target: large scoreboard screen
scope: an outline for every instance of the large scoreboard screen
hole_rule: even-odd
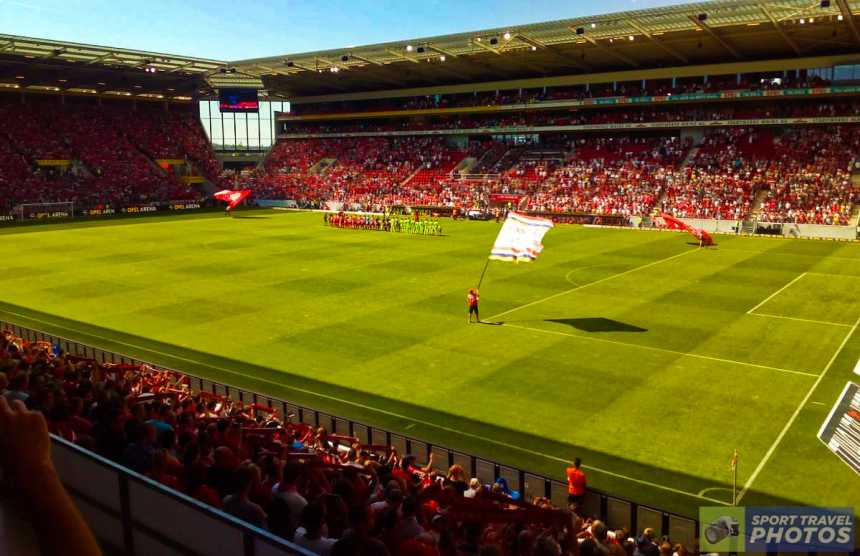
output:
[[[227,88],[219,90],[219,108],[221,113],[230,112],[236,112],[255,113],[259,111],[258,93],[257,89],[249,88]]]

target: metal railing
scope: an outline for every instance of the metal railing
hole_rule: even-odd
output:
[[[277,410],[284,416],[294,415],[297,422],[324,427],[332,434],[348,434],[370,444],[383,444],[395,447],[399,453],[415,455],[418,461],[427,461],[430,451],[434,453],[434,469],[445,472],[452,464],[458,464],[483,483],[491,483],[503,476],[511,489],[520,491],[525,498],[546,497],[559,507],[567,507],[567,485],[562,481],[500,462],[435,444],[397,432],[297,404],[261,393],[247,390],[139,359],[96,347],[63,337],[0,320],[0,330],[6,329],[28,341],[47,341],[59,346],[67,353],[105,363],[146,364],[188,377],[192,391],[213,393],[246,403],[262,404]],[[692,546],[698,535],[698,521],[679,515],[595,490],[589,490],[584,498],[583,507],[587,515],[598,516],[613,528],[625,528],[632,533],[649,527],[687,546]]]
[[[153,554],[181,554],[189,556],[201,556],[213,554],[303,556],[314,556],[314,554],[294,544],[156,482],[54,435],[52,442],[53,458],[59,477],[98,539],[105,547],[129,556],[143,556]]]

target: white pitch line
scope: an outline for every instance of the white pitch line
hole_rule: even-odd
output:
[[[693,253],[699,252],[699,249],[694,249],[642,265],[619,273],[560,292],[505,311],[496,315],[490,317],[486,320],[492,321],[500,317],[519,310],[539,304],[544,302],[573,292],[582,289],[605,282],[609,280],[624,276],[631,273]]]
[[[765,304],[777,295],[792,285],[803,277],[807,274],[807,272],[803,272],[778,290],[773,293],[751,309],[747,311],[747,314],[753,314],[754,311],[759,308]]]
[[[807,404],[810,398],[820,383],[848,342],[860,324],[860,316],[848,332],[820,375],[810,388],[792,415],[755,469],[746,482],[737,499],[736,504],[740,502],[764,467],[772,456],[776,449],[795,421],[802,410]]]
[[[4,310],[5,313],[94,338],[174,359],[191,363],[233,375],[288,389],[359,408],[407,421],[413,426],[417,423],[428,427],[495,445],[527,454],[562,463],[569,464],[569,460],[516,445],[427,421],[403,415],[387,410],[303,388],[258,377],[177,355],[168,353],[88,332],[84,332],[61,324],[52,323],[30,316],[12,311]],[[685,491],[668,486],[628,476],[594,466],[583,465],[584,468],[613,477],[662,490],[722,505],[729,505],[727,502]]]
[[[750,316],[762,317],[782,319],[803,322],[850,328],[853,325],[842,323],[838,323],[834,322],[809,319],[779,315],[760,313],[748,313]]]
[[[617,341],[603,338],[595,338],[578,334],[574,334],[553,330],[529,327],[507,323],[502,326],[563,336],[588,341],[606,343],[666,353],[688,357],[714,361],[739,365],[811,377],[817,377],[820,375],[810,372],[776,367],[709,356],[656,347]]]

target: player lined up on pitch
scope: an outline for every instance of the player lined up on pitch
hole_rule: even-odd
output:
[[[416,234],[423,235],[442,235],[442,227],[438,221],[420,219],[415,220],[403,217],[346,214],[342,212],[334,214],[324,213],[324,223],[333,227]]]

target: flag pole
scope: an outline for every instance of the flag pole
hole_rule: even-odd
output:
[[[481,274],[479,280],[477,284],[476,289],[480,289],[483,279],[487,270],[490,260],[491,259],[487,258]]]
[[[732,481],[732,506],[735,506],[737,502],[737,476],[738,452],[736,448],[733,453],[732,462],[732,470],[733,474]]]

